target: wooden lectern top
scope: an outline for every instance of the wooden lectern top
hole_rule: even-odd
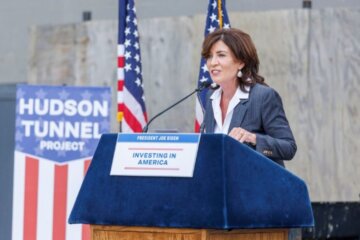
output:
[[[231,230],[196,229],[169,228],[147,227],[136,227],[114,226],[91,225],[91,239],[94,240],[157,240],[288,240],[289,229],[253,229]]]

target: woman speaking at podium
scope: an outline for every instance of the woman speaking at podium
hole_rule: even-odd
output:
[[[219,29],[208,35],[203,42],[202,55],[206,60],[208,70],[213,81],[220,86],[217,90],[210,90],[207,96],[207,102],[203,125],[203,131],[207,133],[222,133],[227,134],[240,142],[245,143],[251,146],[256,150],[284,167],[283,160],[291,160],[295,154],[297,147],[291,130],[283,108],[282,101],[278,93],[266,84],[263,77],[258,74],[259,68],[259,61],[256,49],[249,35],[237,29],[232,28],[230,29]]]

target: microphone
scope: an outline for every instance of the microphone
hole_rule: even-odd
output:
[[[152,117],[144,127],[142,131],[144,133],[146,133],[148,130],[150,123],[158,117],[166,112],[177,105],[185,100],[191,96],[195,93],[200,92],[205,89],[212,86],[212,83],[206,82],[202,82],[201,85],[189,94],[173,104],[159,113]]]

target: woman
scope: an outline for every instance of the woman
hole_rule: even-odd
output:
[[[259,66],[259,61],[255,47],[249,35],[237,29],[220,29],[208,35],[203,43],[202,55],[207,61],[207,67],[213,81],[221,87],[214,91],[210,91],[207,97],[207,101],[206,112],[204,118],[203,128],[206,133],[222,133],[227,134],[240,142],[245,143],[251,146],[259,152],[270,158],[279,164],[284,166],[283,160],[291,160],[295,154],[297,147],[283,108],[281,99],[277,92],[265,84],[264,79],[258,74]]]

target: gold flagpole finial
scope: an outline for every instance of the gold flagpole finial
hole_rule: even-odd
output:
[[[117,121],[120,122],[123,120],[123,114],[124,116],[123,112],[118,112],[117,115]]]

